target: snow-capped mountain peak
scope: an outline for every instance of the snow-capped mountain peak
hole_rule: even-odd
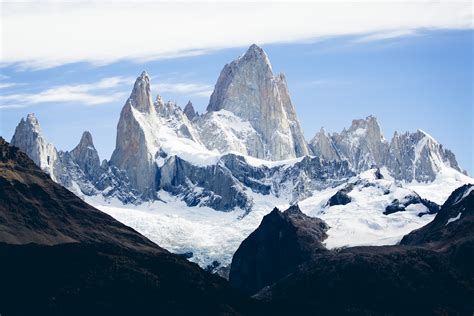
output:
[[[34,113],[27,114],[26,120],[22,118],[16,129],[11,141],[11,145],[17,147],[24,152],[43,170],[50,175],[53,180],[57,180],[54,172],[54,168],[57,158],[57,151],[53,144],[49,143],[44,139],[40,125]]]
[[[269,59],[267,54],[266,53],[262,48],[255,44],[252,44],[248,49],[244,55],[240,58],[238,60],[244,60],[247,62],[260,63],[264,64],[272,73],[272,67]]]
[[[335,145],[330,135],[324,130],[323,126],[318,133],[313,137],[309,143],[309,145],[314,155],[321,157],[327,160],[342,160]]]
[[[188,102],[184,108],[183,111],[185,115],[186,115],[189,120],[193,120],[196,116],[198,114],[196,113],[192,103],[193,102],[189,101]]]
[[[85,131],[83,134],[79,143],[71,152],[71,154],[75,161],[81,168],[87,176],[91,178],[96,177],[99,172],[100,166],[100,159],[97,151],[94,146],[92,136],[89,131]]]
[[[226,65],[222,70],[207,108],[208,113],[223,110],[227,110],[244,121],[248,121],[256,133],[252,133],[251,139],[244,139],[242,143],[246,143],[247,149],[244,153],[259,158],[271,160],[278,160],[294,158],[308,154],[307,144],[304,139],[302,130],[297,119],[295,110],[289,96],[287,86],[283,76],[274,76],[267,55],[259,46],[252,45],[244,56]],[[213,145],[209,142],[208,147]]]
[[[153,109],[153,105],[150,88],[150,78],[146,71],[143,71],[140,76],[136,80],[132,92],[130,96],[129,101],[133,107],[142,112],[150,113]]]

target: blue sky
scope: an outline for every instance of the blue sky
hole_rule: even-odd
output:
[[[152,91],[155,96],[158,92],[166,100],[174,100],[183,106],[190,99],[199,112],[204,112],[212,89],[223,66],[243,53],[252,42],[260,44],[268,54],[275,73],[282,72],[286,74],[291,96],[308,140],[323,126],[330,132],[338,132],[350,125],[352,119],[362,118],[371,114],[377,117],[386,138],[390,139],[394,131],[415,131],[418,127],[429,133],[447,148],[453,150],[462,166],[472,175],[474,171],[473,62],[474,30],[464,27],[408,30],[404,27],[380,33],[376,30],[356,34],[331,34],[290,41],[256,41],[242,39],[237,45],[224,45],[203,50],[186,49],[184,53],[175,53],[168,56],[113,59],[105,55],[103,62],[92,60],[86,55],[51,56],[51,60],[62,60],[58,63],[42,62],[48,58],[34,60],[29,56],[3,61],[0,70],[0,136],[10,139],[19,120],[28,113],[35,112],[40,121],[45,137],[60,149],[70,150],[77,144],[84,129],[91,131],[101,158],[109,159],[115,145],[116,127],[120,111],[130,92],[135,78],[145,69],[152,76]]]

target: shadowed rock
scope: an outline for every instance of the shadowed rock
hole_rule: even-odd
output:
[[[269,214],[264,217],[258,228],[243,241],[233,257],[229,276],[229,280],[232,286],[248,294],[253,294],[262,288],[275,282],[290,273],[295,271],[298,266],[312,257],[315,253],[327,251],[321,243],[327,237],[326,232],[328,228],[327,224],[320,219],[308,217],[295,205],[285,211],[281,212],[276,208]]]

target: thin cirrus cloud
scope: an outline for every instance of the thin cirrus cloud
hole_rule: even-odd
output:
[[[74,102],[75,104],[88,105],[99,105],[123,100],[130,91],[126,91],[134,81],[134,77],[127,77],[115,76],[105,78],[93,83],[60,85],[34,93],[24,93],[4,94],[0,96],[0,108],[4,109],[13,108],[22,108],[44,103],[69,103]],[[209,97],[212,92],[213,86],[208,84],[196,83],[187,83],[179,82],[169,83],[163,82],[154,86],[160,93],[167,92],[185,94],[205,97]]]
[[[4,83],[0,83],[0,89],[10,88],[11,87],[19,85],[15,83],[10,83],[6,82],[8,83],[2,82]]]
[[[155,3],[148,2],[124,3],[114,2],[80,2],[2,3],[2,65],[15,65],[21,68],[47,68],[75,62],[86,62],[99,65],[112,63],[121,60],[146,61],[155,59],[199,55],[218,49],[247,46],[251,43],[264,44],[305,41],[334,36],[352,35],[361,37],[360,43],[387,38],[415,34],[422,30],[453,29],[473,29],[472,1],[462,2],[456,1],[442,2],[437,1],[387,2],[373,1],[355,2],[333,1],[307,3],[281,2],[276,3],[256,2],[235,3],[226,2],[178,3],[167,2]]]
[[[75,102],[79,104],[90,105],[96,105],[113,102],[118,100],[124,96],[124,92],[118,91],[110,91],[120,86],[129,83],[134,79],[123,77],[108,77],[100,80],[94,83],[82,84],[60,85],[41,91],[34,93],[24,93],[4,94],[0,96],[0,108],[21,108],[43,103]]]

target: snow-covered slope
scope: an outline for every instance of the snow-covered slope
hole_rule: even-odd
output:
[[[260,223],[263,217],[275,207],[282,209],[286,208],[291,204],[284,198],[278,198],[273,195],[265,195],[251,192],[254,203],[251,212],[237,208],[232,212],[218,212],[208,207],[188,206],[183,200],[164,191],[159,191],[160,200],[135,206],[125,205],[116,200],[105,200],[99,197],[87,197],[86,201],[119,220],[135,229],[172,252],[181,253],[193,252],[191,260],[205,267],[217,259],[222,267],[229,264],[233,254],[240,244]],[[373,169],[351,178],[348,182],[333,188],[312,191],[312,196],[299,202],[300,209],[307,215],[324,219],[330,227],[325,245],[330,248],[360,245],[390,245],[398,243],[404,235],[428,223],[434,218],[435,214],[429,214],[430,210],[418,200],[412,198],[418,194],[399,183],[395,183],[388,175],[386,169],[381,172],[387,178],[379,179],[374,176],[377,170]],[[352,200],[348,204],[328,206],[328,202],[338,191],[352,184],[352,188],[348,195]],[[409,199],[413,202],[402,210],[385,215],[388,206],[393,204],[394,200],[403,201]]]
[[[346,184],[333,188],[314,193],[313,197],[301,201],[299,205],[303,212],[308,215],[322,218],[329,224],[328,239],[324,242],[328,248],[362,245],[388,245],[398,243],[402,237],[411,231],[424,225],[432,220],[434,216],[426,206],[421,203],[410,204],[402,211],[387,214],[387,207],[397,200],[409,199],[417,196],[416,192],[405,187],[400,183],[396,183],[389,178],[377,179],[374,176],[376,170],[371,169],[352,179]],[[340,190],[349,187],[347,195],[351,201],[344,205],[337,205],[329,206],[328,201]]]

